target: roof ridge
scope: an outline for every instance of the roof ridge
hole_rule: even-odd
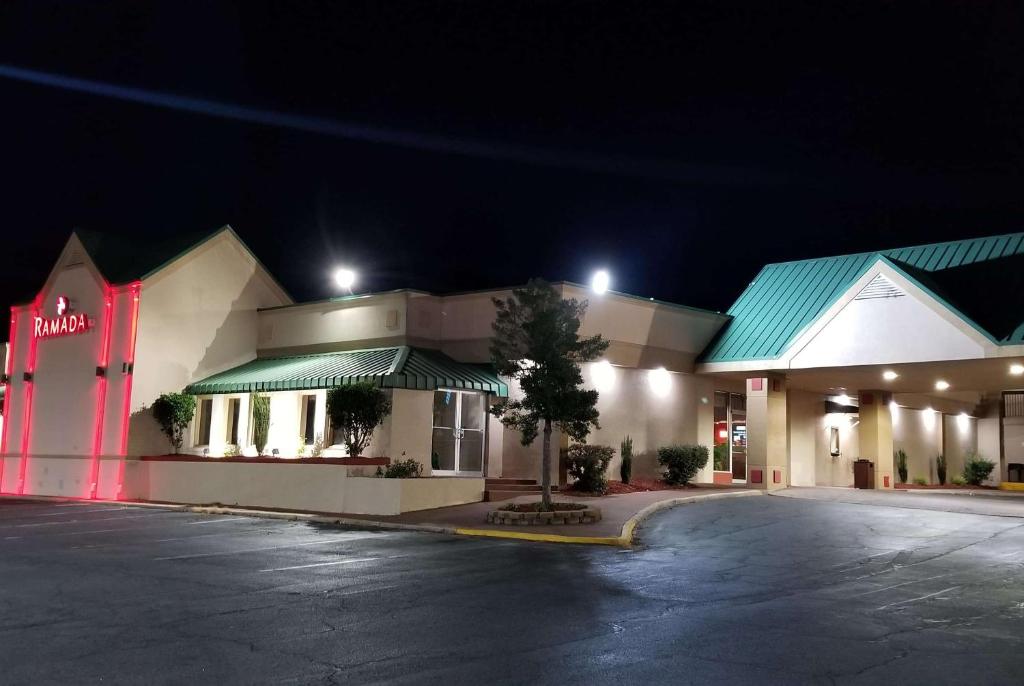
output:
[[[919,244],[915,245],[894,247],[850,253],[832,255],[766,263],[762,269],[774,266],[787,265],[835,259],[841,259],[871,255],[885,255],[889,253],[960,244],[976,241],[1024,236],[1024,231],[1017,231],[962,239]]]

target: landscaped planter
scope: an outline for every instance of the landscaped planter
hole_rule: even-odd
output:
[[[494,524],[521,526],[578,524],[588,524],[595,523],[601,520],[601,511],[595,507],[589,506],[582,509],[545,512],[518,512],[506,510],[495,510],[487,513],[486,518],[487,523]]]

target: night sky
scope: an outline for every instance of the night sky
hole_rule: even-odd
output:
[[[0,70],[11,67],[189,98],[185,111],[0,76],[2,248],[0,307],[37,292],[71,230],[80,227],[117,234],[129,241],[232,225],[298,300],[333,295],[329,274],[336,263],[351,263],[361,274],[360,291],[413,287],[439,292],[520,284],[532,276],[584,282],[596,266],[610,269],[617,290],[714,309],[727,309],[763,263],[1024,230],[1024,3],[942,2],[728,3],[471,0],[460,1],[64,3],[34,1],[0,3]],[[281,124],[260,124],[191,111],[202,101],[224,102]]]

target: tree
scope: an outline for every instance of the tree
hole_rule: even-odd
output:
[[[180,452],[185,431],[193,419],[196,405],[196,397],[191,395],[182,393],[167,393],[159,396],[152,405],[153,416],[167,437],[175,453]]]
[[[333,428],[341,434],[343,443],[347,446],[349,456],[359,456],[369,443],[373,432],[392,411],[392,403],[385,393],[371,382],[361,382],[332,389],[327,394],[327,411]]]
[[[257,451],[257,455],[262,455],[268,441],[269,434],[270,412],[270,396],[265,394],[253,393],[249,395],[252,412],[253,428],[252,432],[254,445]]]
[[[497,371],[501,376],[518,381],[522,396],[499,404],[491,410],[505,426],[520,431],[523,446],[530,445],[537,438],[539,425],[543,425],[542,464],[542,508],[551,509],[551,435],[554,425],[576,441],[583,441],[592,428],[598,428],[597,391],[580,388],[583,381],[580,364],[596,359],[607,349],[608,343],[599,335],[583,338],[579,337],[579,327],[588,303],[564,298],[544,280],[533,279],[523,288],[514,289],[509,299],[493,299],[496,309],[490,353]]]

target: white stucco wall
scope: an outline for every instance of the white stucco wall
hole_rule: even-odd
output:
[[[393,339],[406,336],[406,292],[397,292],[314,303],[264,311],[259,314],[258,346],[262,350],[277,351],[290,348],[306,348],[328,345],[340,349],[356,347],[370,348],[401,343]]]
[[[908,484],[916,477],[924,477],[931,483],[936,482],[935,465],[935,457],[943,452],[943,431],[944,421],[943,414],[933,411],[900,407],[893,415],[893,450],[904,449],[908,456]],[[948,468],[947,479],[962,470],[962,461],[959,470],[951,464]],[[894,473],[894,478],[898,482],[898,477]]]
[[[267,277],[261,268],[229,232],[223,232],[144,282],[140,302],[129,450],[130,454],[161,454],[168,451],[167,444],[148,411],[144,411],[161,393],[180,390],[191,382],[244,363],[256,357],[258,308],[285,304],[288,298]]]
[[[964,331],[964,325],[956,325],[950,321],[950,316],[941,316],[911,294],[900,297],[852,300],[832,319],[792,359],[791,368],[801,368],[917,362],[940,360],[971,359],[984,357],[985,348],[977,339]]]
[[[481,501],[483,497],[484,479],[475,478],[388,479],[354,476],[366,468],[335,465],[146,461],[138,463],[143,473],[138,482],[142,499],[163,502],[233,505],[333,513],[393,515],[405,512]]]
[[[970,452],[978,452],[978,420],[971,417],[963,419],[956,415],[943,415],[944,437],[944,452],[947,462],[947,484],[953,475],[962,474],[966,455]],[[992,461],[997,465],[992,474],[994,484],[999,481],[999,457],[998,452],[984,457]],[[933,468],[932,477],[936,479]]]

